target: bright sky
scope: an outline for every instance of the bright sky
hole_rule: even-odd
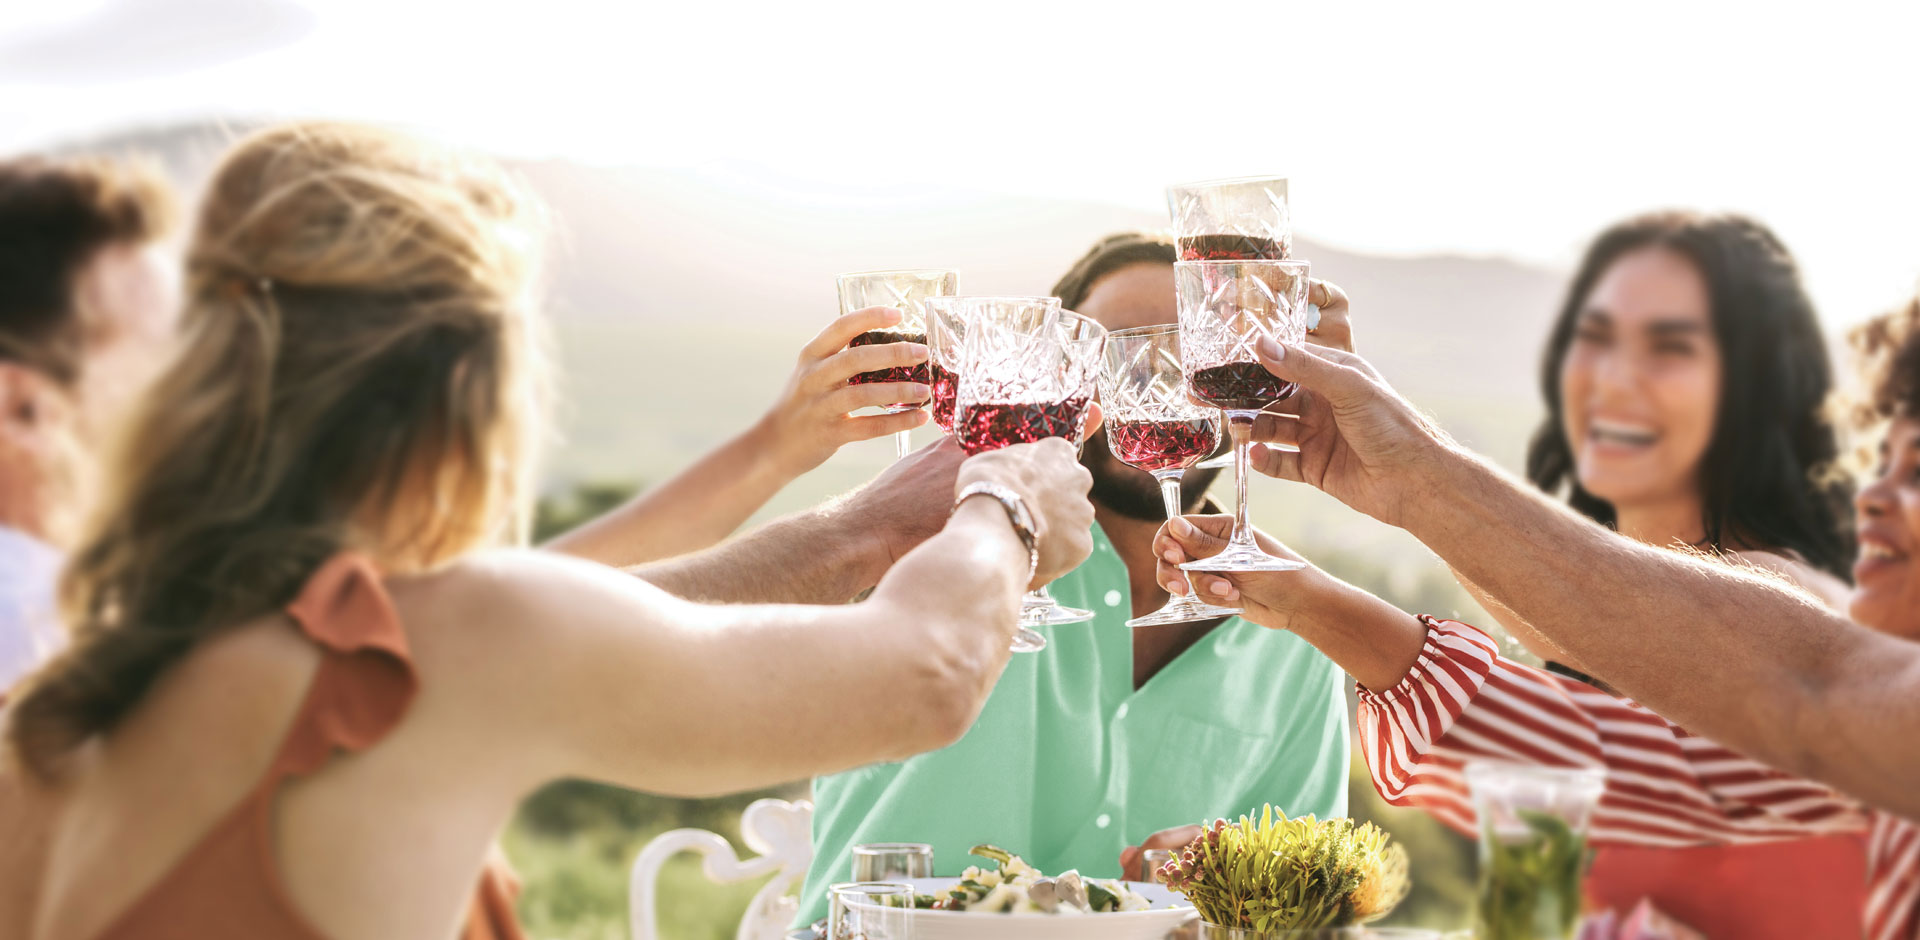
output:
[[[1829,322],[1856,321],[1912,293],[1920,277],[1920,81],[1912,67],[1920,4],[1823,2],[1764,12],[1766,4],[1223,2],[1192,4],[1109,2],[621,3],[598,0],[442,4],[379,0],[70,0],[0,5],[0,150],[13,151],[84,133],[181,117],[319,114],[417,123],[519,155],[659,166],[718,165],[728,177],[827,198],[867,198],[933,187],[1048,194],[1155,209],[1169,181],[1275,172],[1292,176],[1296,226],[1303,235],[1362,251],[1492,253],[1567,265],[1594,230],[1630,212],[1669,204],[1746,211],[1775,226],[1798,255]]]

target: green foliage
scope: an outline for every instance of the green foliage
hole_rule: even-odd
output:
[[[1586,838],[1555,814],[1520,809],[1516,814],[1529,830],[1520,838],[1487,830],[1483,835],[1482,869],[1476,915],[1477,936],[1483,940],[1564,940],[1571,937],[1580,915],[1581,897],[1580,884],[1588,856]]]
[[[635,482],[597,481],[579,484],[565,494],[543,496],[536,505],[533,526],[533,541],[538,544],[601,515],[628,500],[640,487]]]
[[[1236,825],[1220,820],[1169,862],[1168,886],[1184,893],[1206,921],[1218,926],[1273,930],[1347,926],[1374,921],[1387,913],[1407,894],[1407,855],[1375,826],[1344,819],[1318,821],[1312,816],[1277,820],[1270,804],[1257,823],[1244,815]]]

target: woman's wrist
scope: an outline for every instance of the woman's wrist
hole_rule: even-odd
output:
[[[1317,578],[1328,583],[1309,585],[1302,595],[1311,598],[1296,615],[1293,630],[1351,675],[1363,688],[1378,691],[1396,686],[1417,663],[1426,639],[1426,626],[1416,617],[1362,589],[1314,569],[1309,569]]]
[[[752,462],[761,471],[785,480],[791,480],[807,472],[817,465],[818,461],[809,461],[808,456],[798,444],[789,426],[781,418],[780,409],[778,407],[763,415],[742,437],[751,441],[761,458]]]

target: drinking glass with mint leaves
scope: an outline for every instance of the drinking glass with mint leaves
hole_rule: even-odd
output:
[[[1589,859],[1587,831],[1605,786],[1605,772],[1597,768],[1562,768],[1483,761],[1469,764],[1465,773],[1481,831],[1475,937],[1479,940],[1573,940],[1581,914],[1581,884]]]
[[[1095,321],[1060,309],[1058,297],[978,297],[958,299],[966,324],[956,398],[953,435],[969,455],[1055,436],[1081,443],[1095,393],[1106,331]],[[1012,642],[1014,651],[1030,652],[1045,648],[1045,639],[1032,627],[1090,620],[1093,612],[1059,605],[1042,587],[1023,598],[1020,631]]]
[[[1248,452],[1255,419],[1263,409],[1292,395],[1295,386],[1269,373],[1256,354],[1257,344],[1266,339],[1297,345],[1305,340],[1309,268],[1306,261],[1181,261],[1174,264],[1181,351],[1188,391],[1196,401],[1223,410],[1233,445],[1235,476],[1234,528],[1228,547],[1216,556],[1182,564],[1184,570],[1221,571],[1288,571],[1306,567],[1301,562],[1272,556],[1259,548],[1247,523]]]
[[[1220,439],[1220,411],[1193,403],[1188,393],[1180,352],[1180,328],[1172,324],[1111,331],[1106,341],[1100,387],[1106,438],[1110,452],[1118,461],[1153,475],[1160,487],[1168,519],[1177,518],[1182,512],[1181,480],[1186,471],[1215,449]],[[1174,595],[1161,609],[1126,622],[1132,628],[1221,618],[1242,613],[1239,609],[1210,605],[1190,595]]]
[[[907,343],[926,344],[928,339],[924,302],[929,298],[954,295],[957,291],[958,273],[952,270],[918,269],[841,274],[837,279],[841,315],[874,306],[894,307],[901,311],[902,320],[890,329],[869,331],[855,338],[849,346]],[[849,380],[850,384],[905,383],[931,384],[929,364],[924,362],[913,366],[901,366],[860,373]],[[911,448],[910,432],[901,430],[895,434],[896,458],[905,457]],[[883,408],[890,414],[917,410],[927,402],[895,402]]]

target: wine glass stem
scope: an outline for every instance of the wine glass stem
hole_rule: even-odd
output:
[[[1181,480],[1184,473],[1183,469],[1170,469],[1152,472],[1159,484],[1169,522],[1183,516],[1183,502],[1181,494]]]
[[[898,431],[894,436],[896,455],[896,460],[905,458],[910,452],[911,444],[910,431]]]
[[[1228,411],[1227,416],[1229,433],[1233,442],[1235,470],[1235,503],[1233,532],[1230,540],[1234,545],[1251,541],[1247,525],[1247,482],[1249,470],[1249,453],[1251,438],[1257,411]]]

